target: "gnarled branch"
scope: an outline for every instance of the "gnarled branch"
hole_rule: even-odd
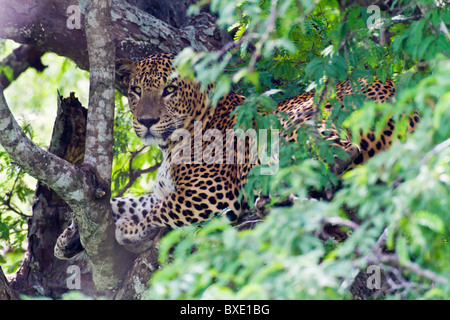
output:
[[[174,26],[157,18],[124,0],[113,0],[111,6],[112,25],[110,29],[116,49],[116,58],[126,58],[134,60],[140,60],[150,54],[164,51],[177,53],[184,48],[190,46],[197,51],[210,51],[219,49],[225,44],[232,40],[230,36],[215,25],[213,16],[203,12],[199,15],[189,19],[189,25]],[[84,7],[80,5],[80,28],[68,29],[67,21],[71,14],[66,11],[75,2],[71,0],[18,0],[12,1],[6,0],[0,0],[0,38],[7,38],[23,44],[28,44],[43,52],[53,52],[72,59],[81,69],[89,70],[89,63],[85,33],[85,14]]]

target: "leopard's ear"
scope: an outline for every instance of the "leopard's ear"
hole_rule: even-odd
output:
[[[136,62],[126,59],[117,59],[115,62],[115,67],[116,77],[119,77],[119,80],[125,84],[128,87],[130,81],[133,75],[136,73],[138,64]]]

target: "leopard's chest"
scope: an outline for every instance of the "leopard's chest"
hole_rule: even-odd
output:
[[[165,198],[171,193],[175,191],[175,186],[172,178],[170,174],[170,164],[167,159],[167,155],[164,154],[163,162],[158,170],[154,189],[154,193],[159,200],[163,200]]]

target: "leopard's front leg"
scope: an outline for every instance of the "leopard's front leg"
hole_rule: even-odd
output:
[[[148,214],[160,200],[155,194],[151,194],[138,197],[120,197],[111,199],[112,212],[113,218],[116,224],[121,218],[128,217],[132,220],[138,222],[144,219]]]
[[[158,201],[159,201],[156,196],[152,194],[139,197],[119,198],[115,198],[111,199],[112,213],[115,224],[121,218],[126,217],[132,221],[138,222],[144,219],[146,215],[150,212]],[[78,223],[75,217],[73,218],[71,223],[58,238],[54,248],[54,255],[60,259],[70,259],[81,253],[84,249],[81,243],[78,228]]]
[[[210,219],[214,213],[220,212],[224,209],[230,209],[226,214],[231,220],[235,220],[241,212],[241,206],[239,201],[235,195],[237,192],[233,189],[224,188],[222,185],[218,188],[222,191],[207,195],[202,189],[187,188],[183,188],[171,193],[163,200],[157,203],[151,211],[140,221],[133,219],[128,216],[124,216],[117,221],[116,226],[116,239],[120,244],[125,246],[128,250],[136,252],[142,252],[150,246],[155,235],[163,228],[174,228],[189,224],[205,221]]]
[[[133,252],[143,252],[151,246],[152,241],[145,241],[147,242],[129,240],[131,234],[128,234],[128,228],[124,228],[125,225],[137,225],[146,219],[154,209],[155,207],[160,201],[155,194],[138,197],[118,198],[113,198],[111,202],[113,214],[113,218],[116,224],[116,239],[118,243],[124,246],[129,250]],[[162,228],[157,228],[153,231],[159,232]],[[135,232],[133,235],[138,236]]]

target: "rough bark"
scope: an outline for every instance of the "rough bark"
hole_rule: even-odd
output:
[[[15,293],[10,287],[8,281],[5,276],[1,268],[0,269],[0,300],[17,300],[17,297]]]
[[[158,248],[161,237],[167,233],[168,229],[163,228],[158,233],[153,240],[151,247],[136,259],[132,267],[124,279],[122,284],[116,294],[115,299],[122,300],[132,300],[141,299],[144,292],[147,288],[153,272],[157,271],[159,267],[158,254]]]
[[[176,28],[182,28],[191,25],[195,25],[197,21],[204,19],[211,21],[212,17],[208,11],[207,6],[197,15],[188,15],[187,13],[190,6],[200,1],[197,0],[169,0],[171,1],[163,0],[124,0],[128,3],[135,6],[148,13],[156,18],[165,22]]]
[[[64,193],[69,198],[76,197],[78,190],[82,188],[82,173],[75,166],[51,153],[40,148],[27,137],[14,118],[9,109],[3,94],[3,90],[0,90],[0,143],[8,154],[13,155],[12,158],[28,173],[40,181],[49,186],[59,193]]]

